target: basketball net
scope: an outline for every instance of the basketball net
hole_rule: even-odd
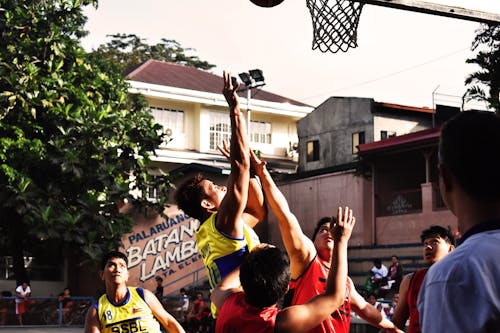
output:
[[[318,49],[323,52],[329,51],[335,53],[340,50],[345,52],[350,48],[357,48],[357,30],[360,16],[363,5],[362,3],[346,0],[307,0],[307,6],[311,14],[313,26],[313,42],[312,49]]]

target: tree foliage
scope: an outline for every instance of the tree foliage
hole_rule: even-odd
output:
[[[192,50],[183,48],[179,43],[173,40],[162,38],[161,42],[151,45],[146,43],[144,39],[134,34],[116,34],[107,36],[112,39],[105,44],[99,46],[95,53],[99,54],[116,64],[123,71],[137,66],[150,59],[177,63],[196,68],[206,70],[213,68],[215,65],[209,63],[201,60],[196,56],[187,55],[186,52]]]
[[[123,234],[131,230],[132,222],[128,216],[119,213],[117,203],[127,201],[147,205],[145,193],[150,185],[161,185],[160,191],[166,195],[170,186],[168,175],[154,179],[148,172],[150,154],[161,142],[161,126],[156,124],[140,96],[130,96],[120,70],[97,54],[87,54],[80,46],[80,40],[86,33],[83,29],[86,19],[82,12],[82,6],[98,4],[96,0],[46,0],[36,1],[2,0],[0,10],[0,248],[14,257],[14,270],[18,280],[27,278],[22,258],[35,250],[34,244],[59,243],[61,249],[72,248],[89,258],[96,258],[104,251],[117,247]],[[157,209],[161,210],[164,202],[158,202]]]
[[[464,96],[464,101],[475,100],[483,101],[498,114],[500,114],[500,25],[483,25],[478,30],[472,45],[471,49],[476,50],[480,48],[475,58],[467,59],[467,63],[479,65],[480,69],[466,77],[465,84],[469,86]]]

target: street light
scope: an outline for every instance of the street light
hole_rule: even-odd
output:
[[[258,69],[254,69],[247,72],[243,72],[238,74],[241,80],[244,84],[244,87],[240,88],[239,91],[247,90],[247,130],[249,136],[250,134],[250,124],[251,118],[250,116],[251,112],[250,108],[251,92],[252,89],[264,86],[265,85],[264,78],[262,70]]]

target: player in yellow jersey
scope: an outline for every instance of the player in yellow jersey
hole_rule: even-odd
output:
[[[244,254],[249,252],[259,241],[252,228],[257,222],[265,218],[266,212],[262,191],[256,180],[250,177],[250,150],[246,130],[246,123],[240,111],[237,92],[239,84],[232,82],[230,73],[224,71],[224,83],[223,94],[229,106],[229,114],[231,125],[231,137],[229,151],[222,153],[230,159],[231,169],[226,186],[220,186],[205,178],[201,175],[197,175],[183,183],[176,192],[176,201],[180,209],[190,216],[199,220],[201,224],[196,234],[196,239],[198,250],[203,259],[212,290],[220,280],[240,265]],[[212,307],[212,315],[217,316]]]
[[[89,309],[85,320],[85,333],[129,333],[133,332],[144,333],[161,333],[160,324],[171,333],[185,333],[185,331],[172,315],[168,314],[156,297],[151,291],[141,288],[127,287],[128,273],[128,260],[125,254],[117,251],[114,251],[107,254],[104,258],[102,266],[103,270],[99,272],[102,280],[104,281],[106,289],[106,294],[102,295]]]

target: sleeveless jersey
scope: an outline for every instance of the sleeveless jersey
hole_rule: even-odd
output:
[[[296,279],[292,279],[290,283],[290,289],[285,298],[285,306],[303,304],[315,296],[323,293],[326,288],[326,283],[329,272],[329,268],[322,263],[316,255],[302,275]],[[346,297],[343,304],[324,321],[320,325],[309,331],[311,333],[348,333],[350,326],[350,314],[351,310],[350,301],[350,294],[351,286],[348,279],[346,286]]]
[[[259,239],[251,227],[243,223],[244,237],[240,239],[234,238],[225,234],[217,229],[215,223],[217,213],[214,213],[200,225],[196,232],[196,241],[199,253],[203,260],[211,289],[213,290],[218,283],[228,274],[238,267],[242,262],[244,255],[249,252],[260,243]],[[213,318],[217,318],[217,310],[214,304],[211,302],[211,310]]]
[[[245,292],[240,292],[231,295],[225,300],[218,317],[216,321],[216,333],[257,333],[273,333],[275,325],[276,317],[279,311],[277,307],[273,306],[262,309],[254,307],[245,302]]]
[[[429,268],[425,268],[416,271],[411,278],[410,283],[408,289],[408,294],[407,298],[408,302],[410,320],[408,328],[408,333],[421,333],[421,329],[419,319],[419,314],[417,306],[417,302],[420,289],[426,274]]]
[[[127,297],[124,302],[120,304],[116,304],[109,300],[106,294],[101,296],[94,306],[96,307],[99,321],[101,326],[101,333],[129,333],[133,332],[148,333],[161,333],[160,325],[153,315],[150,308],[144,299],[144,292],[142,288],[128,287]]]

